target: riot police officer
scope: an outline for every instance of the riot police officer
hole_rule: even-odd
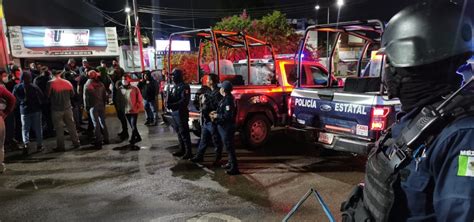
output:
[[[465,17],[461,6],[449,1],[423,1],[401,11],[390,20],[382,38],[382,45],[387,61],[387,66],[384,80],[389,97],[401,99],[402,111],[397,117],[397,121],[381,138],[369,156],[366,169],[365,185],[356,187],[348,201],[342,204],[343,221],[474,221],[474,121],[472,88],[468,91],[458,91],[463,78],[456,73],[456,69],[472,55],[472,25],[470,19]]]
[[[193,157],[192,153],[191,146],[190,132],[188,123],[189,119],[189,111],[188,106],[190,99],[190,86],[184,82],[183,75],[183,71],[179,69],[175,69],[172,73],[172,79],[174,83],[174,86],[168,96],[167,103],[167,107],[172,110],[171,114],[174,122],[174,127],[178,135],[179,144],[180,150],[172,154],[175,156],[180,156],[184,159],[189,159]]]
[[[210,117],[217,125],[217,130],[228,153],[228,163],[223,167],[226,169],[226,173],[230,175],[236,175],[240,174],[238,167],[236,155],[234,145],[235,123],[235,99],[231,93],[233,89],[232,82],[225,80],[221,85],[220,93],[224,97],[221,101],[218,106],[217,111],[211,112]]]
[[[213,143],[215,147],[215,151],[216,155],[213,165],[216,166],[220,163],[222,152],[222,143],[219,135],[217,131],[217,127],[216,123],[212,122],[209,115],[212,111],[216,111],[218,107],[219,103],[223,98],[220,93],[220,89],[218,86],[219,79],[217,75],[212,73],[208,75],[206,84],[208,89],[200,96],[201,124],[201,135],[197,153],[195,157],[190,160],[193,162],[203,162],[203,157],[210,139],[211,137]]]

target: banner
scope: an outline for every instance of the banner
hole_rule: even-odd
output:
[[[119,56],[120,52],[118,45],[118,39],[115,27],[100,27],[80,28],[74,29],[70,28],[52,27],[29,27],[9,26],[10,42],[13,56],[17,58],[36,58],[81,56],[80,57],[98,56],[102,57],[105,56],[110,57],[115,56]]]

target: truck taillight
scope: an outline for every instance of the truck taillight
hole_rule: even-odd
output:
[[[292,97],[289,97],[287,101],[288,113],[288,117],[291,118],[293,113],[294,106],[293,99]]]
[[[376,107],[372,109],[371,127],[369,128],[374,131],[380,131],[385,130],[387,122],[387,117],[390,112],[390,107]]]

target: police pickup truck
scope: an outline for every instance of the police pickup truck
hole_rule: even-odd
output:
[[[191,85],[191,100],[189,105],[190,113],[189,125],[191,130],[196,136],[200,136],[200,114],[193,101],[197,99],[199,90],[206,81],[206,74],[213,73],[217,74],[221,81],[228,80],[232,82],[234,86],[233,94],[236,102],[236,125],[243,142],[250,147],[261,147],[269,138],[272,127],[288,125],[288,112],[287,103],[296,80],[296,61],[294,57],[290,58],[277,58],[270,44],[241,33],[205,29],[201,30],[176,33],[171,34],[171,39],[195,39],[200,43],[197,69],[192,72],[197,74],[196,78],[199,82]],[[180,66],[183,64],[169,64],[168,71]],[[171,61],[173,56],[180,56],[169,49],[169,60]]]
[[[346,22],[336,24],[318,25],[310,27],[305,32],[304,43],[300,45],[299,54],[298,81],[297,86],[291,94],[289,113],[291,117],[291,130],[304,133],[305,138],[324,148],[359,154],[367,154],[383,131],[395,121],[395,115],[400,109],[400,102],[396,100],[390,100],[383,94],[384,90],[381,83],[381,77],[383,73],[384,60],[383,55],[377,55],[383,30],[383,23],[377,20]],[[318,66],[308,64],[314,60],[319,61],[325,54],[327,63],[323,63]]]

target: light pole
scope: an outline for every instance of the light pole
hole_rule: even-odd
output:
[[[330,64],[329,63],[329,58],[330,54],[329,49],[330,51],[329,46],[329,32],[327,32],[327,41],[326,39],[327,45],[326,43],[327,47],[327,50],[326,48],[327,54],[327,66],[328,68]],[[331,23],[330,22],[330,7],[325,7],[327,10],[327,24]],[[320,5],[316,5],[315,8],[318,12],[321,9]]]
[[[131,17],[131,8],[127,6],[125,9],[125,11],[127,14],[127,19],[129,35],[129,40],[131,55],[132,66],[132,70],[135,71],[134,54],[133,44],[133,40],[132,29],[131,20],[130,15]]]

